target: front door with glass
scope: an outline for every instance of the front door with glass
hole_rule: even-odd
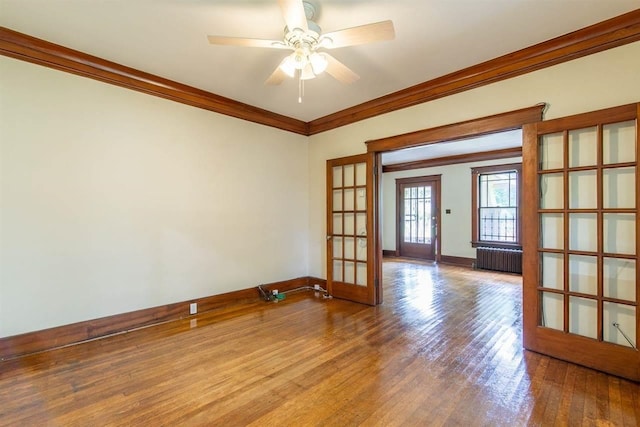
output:
[[[435,260],[437,244],[438,202],[438,195],[440,176],[427,176],[423,177],[404,178],[396,180],[397,225],[396,230],[396,243],[399,256]]]

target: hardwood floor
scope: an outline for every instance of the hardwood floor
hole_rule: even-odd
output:
[[[640,385],[521,349],[521,278],[453,267],[391,260],[384,263],[385,304],[375,308],[334,299],[326,300],[309,292],[290,295],[279,303],[248,303],[88,343],[0,363],[0,425],[45,425],[68,426],[131,425],[308,426],[396,425],[507,426],[534,425],[638,425],[640,418]]]

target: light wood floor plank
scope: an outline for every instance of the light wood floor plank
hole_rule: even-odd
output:
[[[289,295],[283,302],[267,303],[257,299],[211,312],[75,346],[0,363],[0,426],[31,425],[98,426],[106,425],[343,426],[492,426],[602,425],[638,426],[640,414],[640,385],[522,349],[522,286],[520,277],[419,262],[385,261],[384,266],[384,305],[369,307],[339,300],[326,300],[309,292]]]

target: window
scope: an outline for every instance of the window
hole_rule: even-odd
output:
[[[520,212],[521,164],[510,164],[485,167],[472,168],[472,187],[473,219],[472,228],[473,232],[472,241],[473,246],[520,247]]]

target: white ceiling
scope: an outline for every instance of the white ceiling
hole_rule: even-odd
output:
[[[477,137],[444,142],[382,153],[382,165],[389,165],[426,159],[434,159],[451,156],[512,148],[522,146],[522,129],[516,129]]]
[[[209,45],[206,38],[208,34],[281,40],[284,23],[277,0],[0,0],[0,25],[15,30],[128,66],[274,112],[305,121],[310,121],[364,102],[570,32],[638,8],[639,0],[320,0],[320,15],[317,22],[325,32],[391,19],[396,29],[396,40],[332,50],[333,55],[362,77],[352,85],[342,85],[326,74],[306,83],[303,104],[297,102],[297,82],[289,79],[280,86],[267,86],[263,83],[287,52],[283,50]]]

